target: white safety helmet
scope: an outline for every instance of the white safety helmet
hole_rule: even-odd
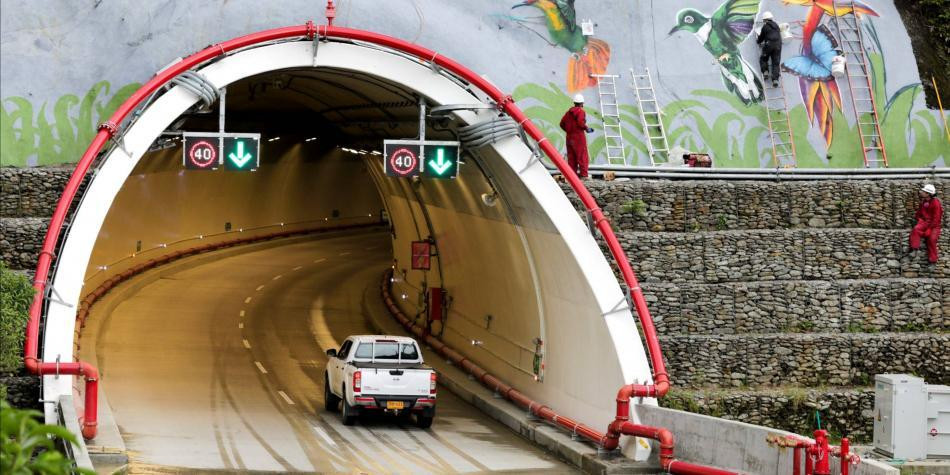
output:
[[[773,14],[769,11],[767,11],[763,13],[762,18],[764,20],[770,20],[774,18]]]
[[[573,98],[573,102],[576,103],[583,103],[585,102],[584,97],[582,94],[576,94]]]
[[[921,189],[921,191],[925,192],[931,195],[935,195],[936,193],[936,189],[934,185],[932,184],[925,184]]]

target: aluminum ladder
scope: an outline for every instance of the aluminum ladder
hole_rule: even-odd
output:
[[[631,86],[636,93],[640,115],[649,156],[653,166],[670,162],[669,146],[662,120],[662,112],[657,100],[653,83],[649,68],[644,68],[644,74],[637,74],[631,67],[630,71],[633,79]]]
[[[846,71],[852,103],[861,144],[865,167],[888,167],[888,162],[879,120],[878,107],[873,93],[871,73],[866,53],[861,24],[853,0],[833,0],[833,7],[836,14],[833,17],[840,47],[846,58]],[[850,8],[850,12],[847,16],[836,13]]]
[[[605,140],[605,147],[607,154],[607,164],[612,165],[627,165],[626,160],[619,106],[616,90],[616,79],[620,76],[614,75],[605,75],[591,74],[590,77],[597,79],[598,96],[600,105],[600,111],[603,124],[603,133]]]
[[[784,81],[780,76],[778,88],[765,85],[764,92],[769,132],[772,149],[773,163],[776,168],[794,168],[796,164],[796,158],[793,134],[788,113],[788,104],[784,86]]]

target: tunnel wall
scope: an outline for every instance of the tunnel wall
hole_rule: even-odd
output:
[[[85,274],[85,289],[90,290],[106,279],[145,259],[183,248],[277,232],[381,222],[382,203],[363,163],[338,149],[327,149],[302,143],[273,145],[265,143],[262,147],[263,158],[260,168],[255,172],[205,171],[183,171],[181,163],[182,149],[178,146],[144,156],[121,189],[100,231]],[[359,183],[363,186],[338,187],[339,182]]]
[[[596,88],[584,81],[589,71],[623,75],[619,92],[626,145],[639,165],[650,164],[634,95],[628,86],[628,68],[651,68],[672,146],[711,153],[717,166],[771,166],[765,109],[759,102],[748,105],[724,84],[717,59],[739,55],[757,72],[758,50],[751,37],[714,54],[686,30],[670,35],[679,11],[690,7],[709,17],[723,4],[723,0],[667,1],[583,0],[576,2],[576,24],[589,18],[595,26],[593,39],[569,33],[572,24],[546,22],[539,7],[512,8],[519,0],[456,3],[431,0],[408,2],[343,2],[337,6],[336,25],[373,30],[429,46],[476,69],[512,93],[533,120],[543,127],[554,145],[564,146],[557,121],[571,103],[570,95],[578,91],[586,94],[590,113],[597,111]],[[188,2],[82,1],[60,3],[11,0],[4,3],[0,56],[3,108],[0,164],[26,166],[76,162],[100,122],[142,82],[175,58],[217,42],[262,29],[303,23],[307,17],[322,21],[323,2],[284,0],[262,3],[249,0],[215,0],[192,4]],[[892,0],[865,0],[873,13],[864,16],[876,98],[892,167],[948,165],[950,149],[939,113],[924,106],[921,82],[931,81],[919,76],[910,39]],[[801,82],[795,73],[784,74],[800,167],[863,167],[847,79]],[[803,23],[815,12],[820,22],[834,30],[833,19],[811,1],[761,0],[757,14],[770,9],[780,22],[789,22],[797,37],[784,47],[783,60],[803,55]],[[601,162],[606,158],[600,133],[592,137],[591,152]],[[832,95],[809,96],[815,86]],[[569,84],[569,69],[577,80]]]

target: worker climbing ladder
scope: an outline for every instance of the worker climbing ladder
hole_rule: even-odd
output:
[[[865,167],[887,167],[888,163],[884,142],[881,131],[877,105],[873,92],[869,63],[867,58],[860,19],[855,11],[856,6],[854,0],[833,0],[834,12],[849,12],[851,13],[834,15],[834,21],[840,46],[846,58],[846,70],[855,118],[860,139]]]
[[[591,77],[596,78],[601,115],[603,123],[603,132],[605,140],[605,147],[607,154],[607,164],[612,165],[626,165],[625,148],[622,133],[622,129],[616,90],[616,83],[617,75],[604,75],[592,74]]]
[[[779,87],[765,87],[765,106],[767,114],[769,133],[772,149],[773,163],[776,168],[794,168],[796,164],[796,158],[793,134],[788,115],[788,104],[783,81],[779,80]]]
[[[631,87],[635,90],[644,134],[652,166],[669,162],[669,146],[662,119],[662,113],[656,95],[649,68],[644,69],[644,74],[638,74],[631,68],[631,73],[633,80]]]

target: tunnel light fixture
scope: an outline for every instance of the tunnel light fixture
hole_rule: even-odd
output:
[[[372,150],[374,151],[369,152],[373,155],[381,156],[382,154],[382,152],[377,150]]]
[[[474,346],[482,346],[483,344],[484,343],[480,340],[475,339],[471,340],[471,345]]]
[[[368,151],[361,149],[356,152],[361,155],[365,155],[369,153]]]
[[[497,203],[498,196],[496,191],[492,193],[484,193],[481,195],[481,199],[484,204],[489,207],[494,207]]]
[[[405,300],[406,298],[407,300],[407,294],[403,293],[402,295],[401,293],[401,298]]]
[[[108,268],[109,267],[105,265],[104,265],[97,266],[97,269],[100,270],[107,270]]]
[[[280,137],[278,136],[274,137],[273,137],[267,140],[268,142],[272,142],[280,140]]]
[[[312,137],[305,139],[305,142],[311,142],[317,140],[317,137]]]

